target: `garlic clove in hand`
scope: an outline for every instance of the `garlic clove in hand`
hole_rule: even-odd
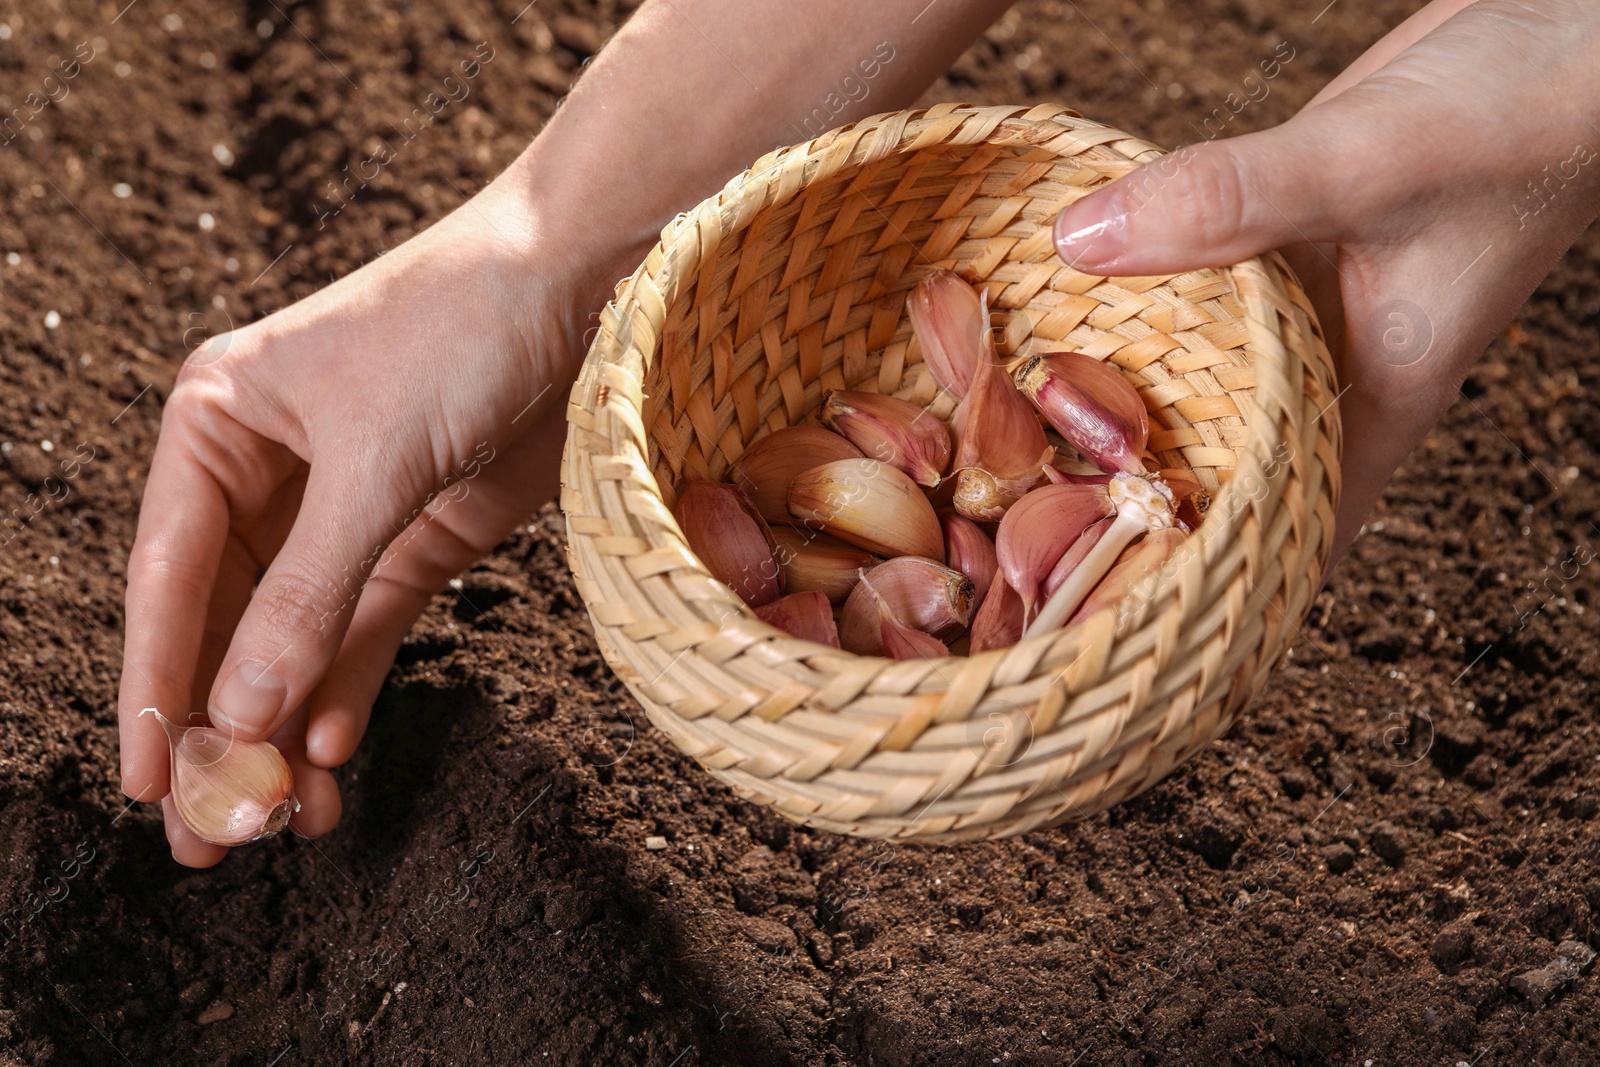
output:
[[[172,794],[179,816],[198,837],[210,843],[235,847],[273,835],[282,830],[299,806],[293,795],[293,776],[280,751],[270,743],[242,741],[212,727],[179,727],[153,709],[148,709],[167,732],[172,758]]]

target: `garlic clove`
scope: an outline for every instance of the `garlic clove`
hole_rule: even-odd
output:
[[[846,459],[823,464],[800,473],[790,486],[788,499],[791,516],[851,543],[885,557],[906,555],[943,558],[943,537],[938,518],[926,497],[908,475],[888,464],[874,459]]]
[[[1153,590],[1153,580],[1159,568],[1172,559],[1185,539],[1183,531],[1170,527],[1152,531],[1141,540],[1123,551],[1117,562],[1085,599],[1069,621],[1069,626],[1113,605],[1131,612],[1122,619],[1132,618],[1131,609],[1140,606],[1131,603],[1136,596],[1147,602]]]
[[[965,575],[974,585],[974,605],[980,607],[994,579],[997,567],[995,547],[989,537],[977,524],[959,514],[946,514],[940,518],[945,537],[945,563]]]
[[[930,635],[906,626],[887,612],[881,612],[882,654],[892,659],[901,660],[931,658],[945,658],[950,656],[950,650],[943,642]]]
[[[931,488],[938,486],[951,457],[951,437],[944,425],[925,408],[895,396],[858,391],[829,390],[818,415],[824,425],[841,435],[865,455],[892,464],[921,485]]]
[[[790,594],[754,609],[756,615],[765,622],[794,637],[830,646],[837,649],[840,645],[837,627],[828,598],[821,591],[807,591]]]
[[[1024,608],[1021,598],[1007,582],[1003,574],[997,573],[988,593],[973,620],[971,627],[969,653],[974,654],[1015,644],[1021,639],[1024,628]]]
[[[881,564],[865,574],[844,605],[839,624],[841,647],[860,654],[880,655],[884,641],[879,611],[885,611],[907,627],[938,637],[953,637],[971,620],[975,590],[972,582],[959,572],[928,558],[901,556]]]
[[[1048,482],[1052,484],[1064,484],[1097,485],[1106,486],[1110,484],[1113,476],[1108,474],[1088,474],[1065,471],[1052,463],[1045,463],[1042,468]]]
[[[1008,584],[1021,598],[1027,618],[1031,618],[1041,594],[1041,584],[1088,528],[1112,514],[1111,496],[1106,488],[1092,485],[1056,484],[1040,487],[1028,493],[1002,518],[996,538],[997,565]]]
[[[1114,523],[1114,517],[1107,517],[1089,526],[1077,540],[1066,551],[1041,584],[1041,593],[1048,599],[1079,566]]]
[[[940,387],[958,398],[967,396],[980,355],[980,335],[987,334],[989,325],[987,313],[974,289],[952,271],[936,270],[923,278],[907,298],[908,314],[923,354],[923,361]]]
[[[284,828],[299,806],[293,795],[293,776],[281,752],[270,743],[242,741],[211,727],[177,727],[154,709],[148,709],[167,732],[171,752],[172,791],[175,807],[186,825],[202,840],[224,846],[242,845],[276,834]]]
[[[1054,453],[1028,400],[1021,394],[996,353],[992,335],[986,330],[981,339],[980,356],[969,391],[952,420],[957,429],[957,452],[951,467],[958,481],[953,501],[956,511],[974,520],[997,521],[1023,495],[1046,480],[1044,468]]]
[[[693,480],[685,486],[673,511],[689,547],[715,578],[726,584],[747,604],[753,607],[772,602],[780,595],[780,574],[766,524],[742,492],[735,486]]]
[[[1148,414],[1137,392],[1116,367],[1078,352],[1060,352],[1033,356],[1018,369],[1015,384],[1069,443],[1105,473],[1144,474],[1141,456],[1149,437]]]
[[[774,542],[774,555],[780,569],[782,588],[790,594],[814,591],[822,592],[832,604],[841,605],[858,582],[863,570],[870,569],[882,561],[868,551],[816,530],[775,525],[770,531]]]
[[[774,524],[793,522],[787,506],[787,491],[795,476],[807,469],[835,460],[863,457],[861,451],[844,438],[826,429],[809,425],[796,425],[775,430],[755,440],[729,468],[729,479],[741,488],[765,521]]]

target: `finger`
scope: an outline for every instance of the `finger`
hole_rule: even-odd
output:
[[[312,838],[324,835],[336,826],[342,814],[342,802],[336,780],[330,772],[309,762],[306,757],[306,727],[308,719],[307,709],[302,705],[270,740],[284,755],[293,776],[295,798],[299,806],[290,819],[289,829],[300,836]]]
[[[1363,218],[1360,189],[1352,189],[1334,162],[1342,157],[1335,146],[1316,139],[1327,136],[1331,123],[1300,121],[1265,132],[1184,148],[1142,167],[1070,205],[1056,218],[1055,241],[1059,257],[1078,270],[1099,275],[1166,275],[1194,269],[1231,265],[1285,244],[1339,239],[1342,218]]]
[[[267,499],[264,505],[227,540],[208,613],[204,637],[191,688],[190,720],[199,725],[207,718],[208,698],[235,631],[247,607],[262,567],[276,557],[288,536],[299,511],[305,483],[305,466],[297,464],[297,469]]]
[[[432,591],[403,584],[379,573],[367,584],[344,642],[330,671],[311,699],[311,719],[305,742],[310,761],[324,768],[339,767],[351,758],[367,726],[371,712],[401,643],[431,599]]]
[[[383,525],[391,508],[352,494],[350,477],[312,468],[299,516],[281,551],[263,576],[236,630],[211,695],[208,710],[213,721],[249,740],[270,737],[309,695],[332,661],[342,640],[360,589],[392,534]]]
[[[228,848],[203,841],[184,822],[178,813],[173,799],[170,794],[163,798],[162,804],[164,824],[174,860],[183,865],[198,868],[211,867],[221,861],[229,852]]]
[[[195,606],[208,604],[230,522],[228,503],[220,487],[188,451],[188,436],[181,409],[170,403],[142,502],[138,531],[129,557],[124,655],[118,706],[123,791],[132,798],[150,801],[165,795],[169,790],[168,742],[155,717],[139,713],[151,706],[170,714],[187,711],[193,673],[207,618]]]
[[[230,537],[225,546],[207,611],[201,646],[191,684],[188,725],[205,725],[208,696],[235,629],[249,603],[259,568],[254,558],[237,537]]]

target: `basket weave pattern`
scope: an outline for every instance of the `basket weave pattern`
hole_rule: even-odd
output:
[[[1332,536],[1340,439],[1331,361],[1302,290],[1277,257],[1167,278],[1101,278],[1069,269],[1055,257],[1049,227],[1065,204],[1162,153],[1156,147],[1063,108],[943,106],[876,117],[770,154],[698,208],[672,222],[638,271],[619,286],[571,394],[561,502],[568,520],[569,558],[604,654],[661,731],[740,795],[809,825],[856,835],[950,841],[1008,835],[1091,813],[1142,791],[1227,728],[1284,653],[1320,584]],[[1141,606],[1101,612],[1076,626],[968,658],[900,662],[858,656],[789,637],[761,622],[691,554],[670,511],[678,487],[692,477],[722,480],[750,442],[773,429],[803,421],[828,388],[874,388],[947,410],[912,338],[903,303],[918,279],[934,266],[951,267],[982,289],[1006,321],[1004,355],[1070,348],[1115,363],[1137,386],[1151,413],[1151,448],[1163,468],[1190,468],[1216,496],[1205,520]]]

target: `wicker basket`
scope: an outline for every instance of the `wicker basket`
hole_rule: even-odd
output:
[[[571,394],[561,502],[568,520],[569,559],[604,653],[660,730],[739,795],[813,827],[866,836],[944,842],[1009,835],[1091,813],[1143,791],[1228,727],[1285,652],[1324,575],[1338,490],[1339,433],[1331,361],[1304,293],[1277,257],[1169,278],[1097,278],[1068,269],[1055,257],[1049,232],[1062,206],[1161,153],[1155,146],[1061,108],[939,106],[865,120],[768,156],[664,231],[660,243],[615,295]],[[991,294],[1013,355],[1068,347],[1118,364],[1137,385],[1151,413],[1151,448],[1164,467],[1188,467],[1217,494],[1208,515],[1141,608],[1105,611],[1076,626],[973,657],[899,662],[858,656],[795,639],[762,623],[690,553],[669,508],[688,477],[720,478],[755,437],[806,418],[829,387],[877,389],[926,403],[936,397],[902,308],[908,290],[932,266],[949,266]]]

